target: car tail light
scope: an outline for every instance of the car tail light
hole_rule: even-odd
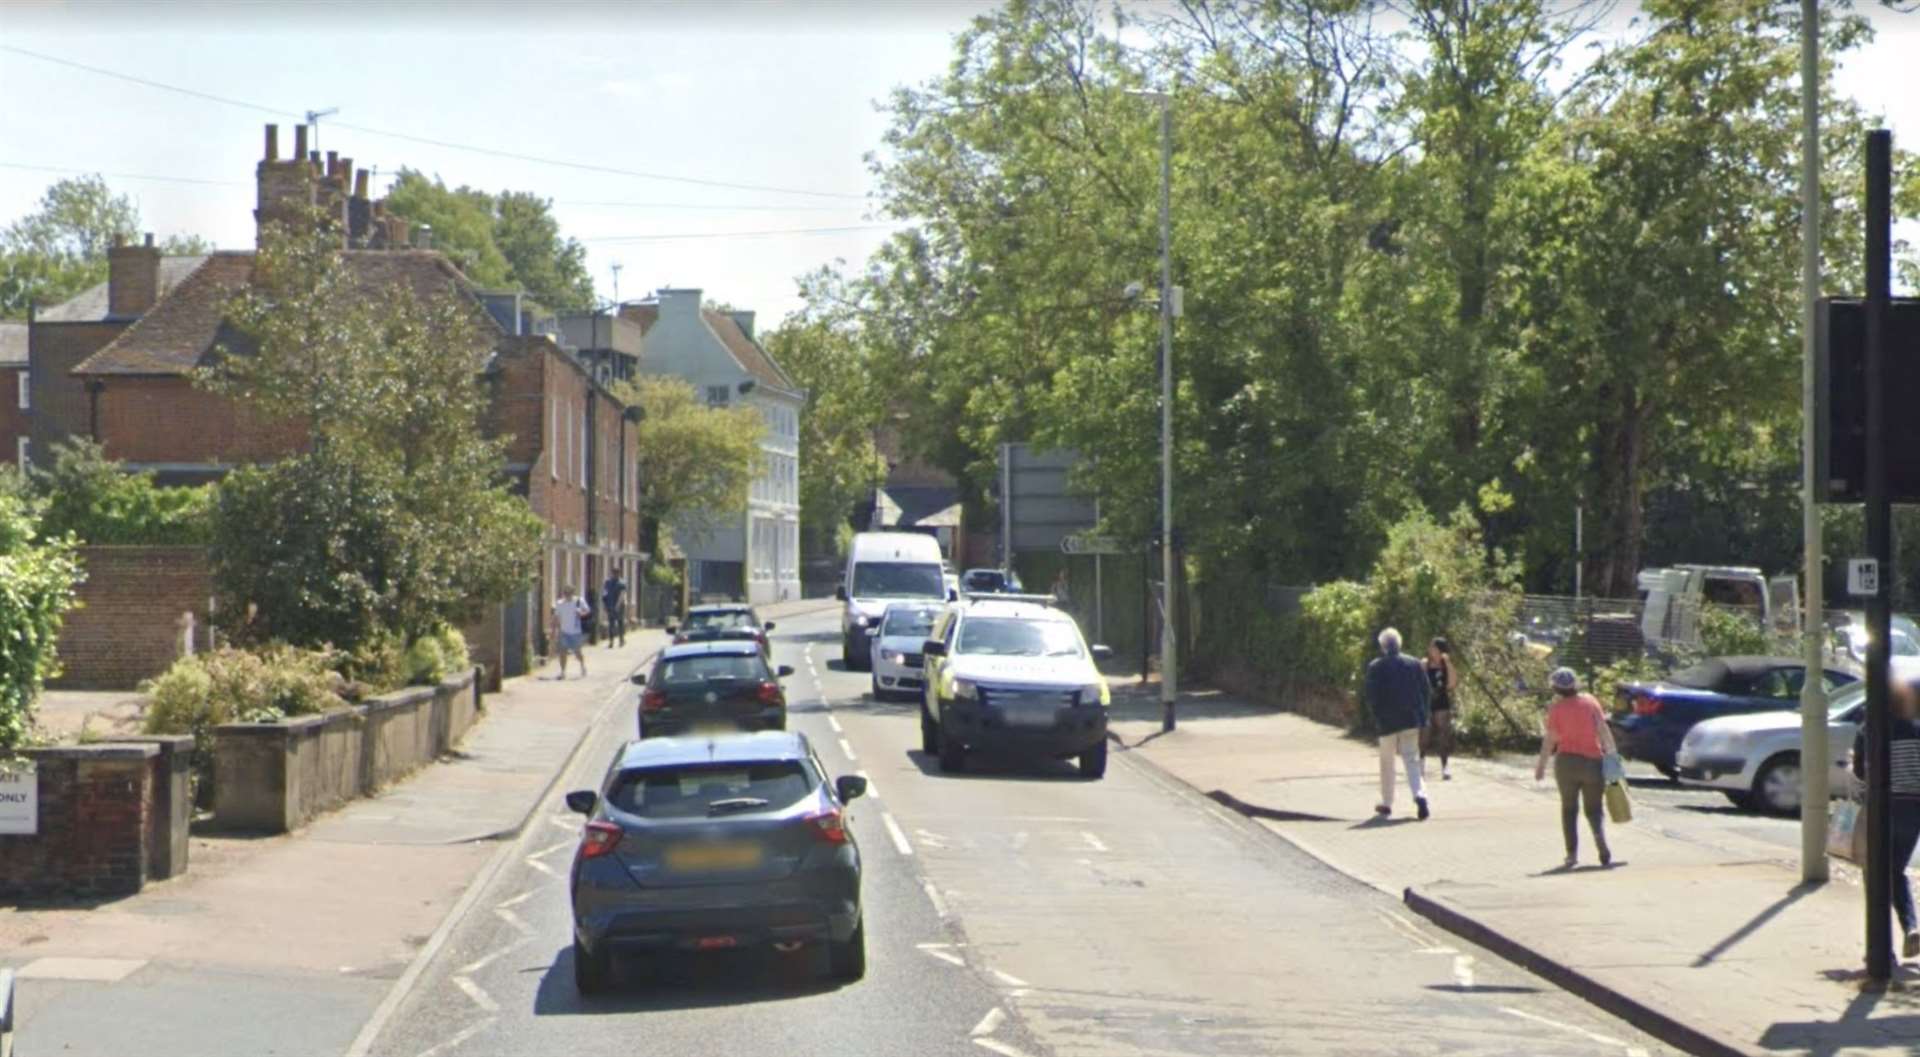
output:
[[[757,697],[760,703],[767,705],[784,707],[784,696],[778,683],[773,681],[764,681],[759,684]]]
[[[1657,714],[1661,709],[1662,703],[1660,699],[1650,694],[1644,693],[1636,693],[1631,697],[1633,714],[1645,716]]]
[[[664,690],[656,688],[648,688],[643,693],[641,699],[641,711],[648,712],[661,710],[667,707],[667,696]]]
[[[831,844],[847,844],[848,838],[842,814],[838,809],[808,814],[805,820],[818,840]]]
[[[618,825],[604,821],[591,821],[586,824],[582,837],[579,854],[582,859],[593,859],[609,853],[620,843],[622,831]]]

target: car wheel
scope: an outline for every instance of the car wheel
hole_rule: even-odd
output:
[[[829,942],[830,972],[834,978],[848,982],[858,981],[864,976],[866,969],[866,949],[864,939],[864,919],[855,928],[846,942]]]
[[[611,968],[608,954],[604,951],[590,953],[576,937],[573,944],[573,962],[576,990],[582,996],[589,996],[601,993],[606,989]]]
[[[877,674],[870,679],[871,693],[871,697],[877,702],[886,700],[885,694],[880,685]]]
[[[854,659],[854,652],[851,638],[843,634],[842,653],[842,664],[847,671],[855,670]]]
[[[1743,810],[1748,810],[1752,808],[1753,801],[1750,792],[1740,791],[1723,790],[1723,794],[1734,806]]]
[[[1679,774],[1676,768],[1672,766],[1667,766],[1655,765],[1655,769],[1662,775],[1670,781],[1676,784],[1680,781]]]
[[[1103,738],[1097,745],[1081,754],[1078,759],[1078,766],[1082,777],[1091,780],[1103,778],[1107,766],[1108,750],[1108,742]]]
[[[1798,753],[1783,753],[1768,760],[1760,769],[1756,776],[1752,796],[1754,806],[1767,813],[1777,815],[1793,815],[1799,812],[1801,800],[1801,777]]]
[[[940,744],[939,727],[927,712],[923,704],[920,714],[921,737],[922,741],[921,745],[923,753],[927,755],[935,755],[939,752]]]
[[[940,770],[945,773],[956,773],[964,770],[966,762],[964,744],[957,739],[941,731],[938,738],[938,758]]]

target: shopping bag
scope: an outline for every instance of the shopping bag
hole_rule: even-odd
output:
[[[1830,809],[1827,839],[1827,854],[1859,865],[1864,863],[1866,830],[1864,805],[1853,799],[1835,800]]]
[[[1603,782],[1610,784],[1626,782],[1626,771],[1623,757],[1617,752],[1603,754],[1602,761]]]
[[[1615,823],[1626,823],[1632,820],[1632,806],[1625,782],[1614,782],[1605,785],[1604,798],[1610,820]]]

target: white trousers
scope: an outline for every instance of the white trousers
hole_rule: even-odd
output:
[[[1412,728],[1381,736],[1378,741],[1381,796],[1380,805],[1391,808],[1394,800],[1395,786],[1395,756],[1399,758],[1405,770],[1412,795],[1417,799],[1424,797],[1424,791],[1419,754],[1420,750],[1420,729]]]

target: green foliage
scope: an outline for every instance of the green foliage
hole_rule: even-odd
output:
[[[1356,687],[1367,663],[1376,653],[1375,637],[1381,628],[1373,623],[1374,609],[1372,594],[1365,584],[1343,580],[1320,585],[1302,599],[1299,621],[1301,629],[1299,668],[1308,676],[1327,685],[1348,689]]]
[[[45,679],[57,671],[56,641],[65,614],[73,605],[75,587],[84,578],[68,539],[46,539],[36,522],[35,511],[15,489],[0,489],[0,756],[6,756],[26,742],[32,723],[35,702]]]
[[[746,506],[761,459],[760,445],[765,426],[759,412],[747,405],[708,407],[690,384],[671,376],[643,375],[631,382],[616,382],[612,388],[617,399],[644,410],[637,437],[640,514],[695,536],[729,519]]]
[[[1774,652],[1776,644],[1771,636],[1754,615],[1716,605],[1706,605],[1700,612],[1698,625],[1702,650],[1708,656],[1736,656],[1767,655]]]
[[[411,685],[432,685],[459,674],[471,667],[466,643],[463,634],[451,627],[442,627],[431,634],[420,636],[406,651],[406,664]]]
[[[348,707],[339,692],[344,682],[334,669],[339,659],[329,651],[308,651],[273,642],[256,651],[227,648],[182,658],[161,675],[142,684],[141,691],[147,698],[143,727],[148,734],[191,735],[195,738],[196,800],[210,803],[214,762],[213,728],[230,723],[266,723],[296,716],[317,714]]]
[[[414,170],[403,168],[386,201],[390,210],[416,224],[431,224],[435,248],[447,253],[472,281],[487,287],[519,286],[550,311],[565,311],[590,307],[594,288],[585,266],[585,247],[576,240],[562,238],[548,200],[527,192],[504,191],[496,195],[464,185],[455,190]]]
[[[203,544],[209,542],[212,486],[173,488],[158,487],[149,473],[127,472],[121,464],[106,457],[102,448],[89,438],[77,437],[53,444],[51,466],[42,463],[29,473],[33,492],[45,501],[41,527],[47,535],[72,534],[84,544]]]
[[[1624,684],[1649,682],[1666,676],[1669,669],[1653,657],[1641,655],[1626,657],[1595,669],[1586,680],[1587,689],[1607,708],[1612,708],[1618,697],[1619,688]]]
[[[118,242],[134,240],[141,224],[137,207],[127,196],[114,193],[99,175],[56,180],[41,198],[38,209],[0,230],[0,319],[24,319],[30,305],[58,304],[107,279],[109,250]],[[164,254],[206,253],[210,247],[197,237],[169,237],[161,247]]]

